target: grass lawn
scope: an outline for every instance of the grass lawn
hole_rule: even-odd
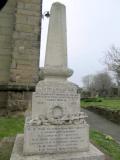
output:
[[[106,154],[110,156],[112,159],[113,160],[120,160],[120,145],[118,144],[113,140],[111,138],[96,131],[92,130],[91,132],[90,130],[90,138],[93,143]],[[23,117],[15,118],[10,118],[0,117],[0,138],[14,136],[18,133],[22,133],[23,131],[24,123],[24,119]],[[6,143],[2,145],[0,145],[0,160],[9,160],[10,158],[11,153],[13,145],[13,142],[9,143]]]
[[[24,118],[23,117],[13,118],[0,117],[0,139],[4,137],[14,136],[18,133],[22,133],[23,131],[24,122]]]
[[[11,155],[14,143],[14,141],[6,142],[3,143],[1,140],[0,145],[0,160],[10,160]],[[17,160],[17,159],[16,158],[16,160]]]
[[[91,131],[90,132],[90,138],[94,145],[95,144],[97,147],[98,145],[98,148],[106,154],[110,156],[112,159],[113,160],[120,160],[120,145],[113,140],[112,137],[105,135],[97,131],[93,130]]]
[[[81,107],[95,106],[98,106],[103,108],[107,108],[113,110],[120,110],[120,101],[118,98],[117,100],[111,99],[102,99],[102,102],[83,102],[85,101],[81,100]]]

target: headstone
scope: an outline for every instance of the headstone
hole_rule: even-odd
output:
[[[36,87],[36,92],[33,93],[32,104],[32,115],[26,118],[25,126],[24,131],[24,141],[22,135],[17,136],[12,155],[10,160],[33,160],[48,159],[63,160],[67,159],[92,160],[104,160],[104,155],[92,145],[89,142],[89,127],[85,120],[86,116],[83,112],[80,111],[80,96],[77,91],[78,89],[77,85],[72,83],[66,79],[73,74],[72,70],[67,68],[67,47],[66,24],[66,11],[65,6],[59,3],[54,3],[51,9],[49,26],[48,35],[47,45],[46,50],[45,65],[42,71],[44,74],[44,80],[39,82]]]

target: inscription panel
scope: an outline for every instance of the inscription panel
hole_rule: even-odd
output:
[[[52,108],[56,106],[60,106],[63,110],[63,114],[67,113],[69,114],[76,113],[80,112],[80,96],[81,95],[77,94],[77,90],[76,92],[74,91],[73,93],[71,92],[72,88],[68,87],[69,88],[63,86],[59,87],[56,84],[53,88],[44,86],[40,88],[39,89],[39,93],[38,91],[33,93],[32,106],[35,106],[33,107],[32,108],[32,114],[33,118],[39,116],[40,114],[49,116],[49,112],[51,109]]]
[[[28,155],[29,154],[39,154],[63,152],[83,151],[89,150],[88,149],[89,145],[88,126],[89,125],[62,125],[56,126],[58,125],[46,126],[31,126],[27,125],[25,126],[24,145],[24,153]]]

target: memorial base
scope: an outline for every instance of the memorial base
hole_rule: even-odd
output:
[[[89,150],[89,125],[85,123],[81,124],[57,125],[49,125],[51,124],[46,125],[42,125],[28,124],[26,121],[24,129],[24,142],[23,149],[24,155],[32,155],[51,154],[75,152],[87,151]]]
[[[17,135],[13,150],[11,157],[11,159],[9,160],[105,160],[104,154],[100,151],[94,146],[91,144],[90,143],[90,147],[88,152],[78,152],[57,154],[49,154],[28,156],[24,156],[23,153],[23,142],[24,136],[22,135]]]

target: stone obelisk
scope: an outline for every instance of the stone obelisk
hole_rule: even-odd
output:
[[[67,47],[66,24],[66,10],[65,6],[59,3],[54,3],[51,9],[49,26],[47,43],[46,50],[45,65],[42,71],[44,74],[44,80],[39,82],[36,87],[36,92],[33,93],[32,102],[32,115],[26,119],[24,130],[24,141],[23,139],[23,135],[19,135],[17,136],[12,155],[11,160],[59,160],[77,159],[78,160],[104,160],[104,155],[89,142],[89,125],[85,122],[86,115],[80,111],[80,96],[77,91],[78,89],[77,85],[68,81],[67,78],[72,75],[72,70],[68,69],[67,62]]]
[[[67,38],[66,23],[66,15],[65,6],[59,7],[60,6],[57,2],[52,8],[51,10],[49,26],[48,33],[47,44],[46,49],[45,66],[51,67],[56,66],[63,67],[67,68]]]
[[[45,80],[47,79],[51,79],[51,78],[55,80],[59,77],[59,81],[61,79],[65,80],[65,79],[73,74],[72,70],[67,68],[67,38],[66,21],[66,10],[64,5],[58,3],[54,3],[54,4],[51,9],[49,26],[48,31],[47,45],[46,48],[45,65],[43,71],[44,72]]]

